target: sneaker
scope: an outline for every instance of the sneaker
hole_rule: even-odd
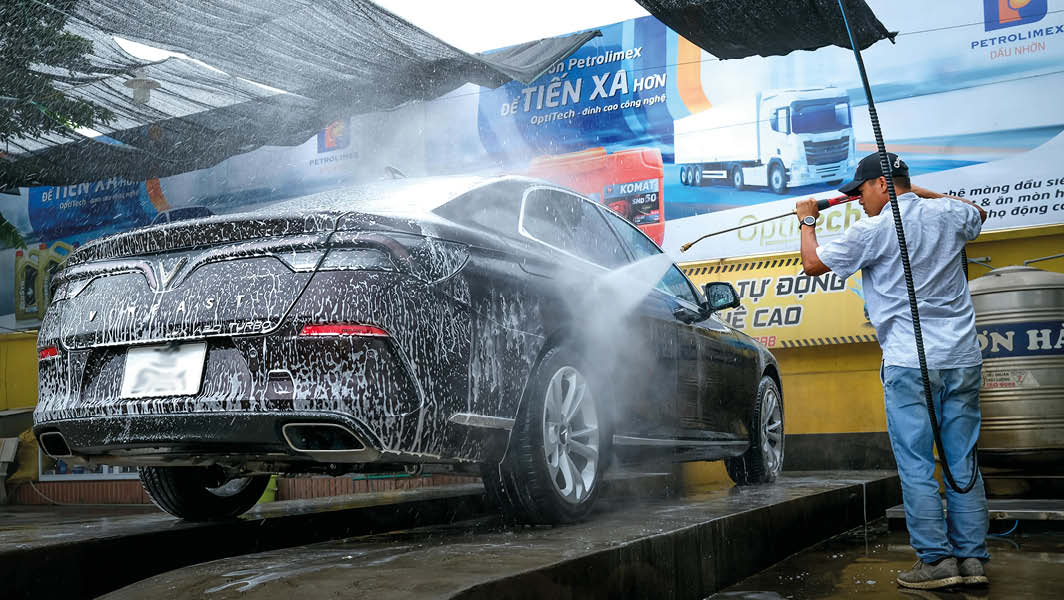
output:
[[[990,582],[985,572],[983,563],[980,559],[968,557],[960,561],[958,569],[964,584],[969,585],[984,585]]]
[[[961,584],[963,581],[958,568],[956,559],[952,557],[947,557],[934,564],[924,563],[918,559],[911,570],[900,573],[897,578],[897,583],[904,587],[919,589],[936,589]]]

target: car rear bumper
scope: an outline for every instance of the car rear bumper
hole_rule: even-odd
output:
[[[287,412],[283,413],[229,413],[114,416],[37,421],[34,432],[46,453],[58,457],[69,456],[119,464],[191,464],[217,462],[245,462],[251,460],[279,463],[319,462],[338,463],[364,463],[381,460],[381,444],[363,424],[347,415],[323,412]],[[289,424],[342,429],[354,440],[343,449],[305,449],[285,431]]]

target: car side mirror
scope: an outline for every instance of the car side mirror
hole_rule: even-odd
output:
[[[707,300],[707,308],[712,312],[718,311],[729,308],[734,308],[740,306],[740,299],[738,294],[732,284],[727,282],[711,282],[704,285],[703,289]]]

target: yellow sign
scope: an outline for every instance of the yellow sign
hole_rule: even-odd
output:
[[[812,277],[803,274],[799,258],[792,254],[782,257],[727,260],[682,265],[683,270],[698,287],[712,281],[726,281],[733,284],[741,297],[741,306],[722,314],[720,318],[770,347],[794,347],[875,341],[875,332],[865,313],[860,272],[845,280],[833,273]]]

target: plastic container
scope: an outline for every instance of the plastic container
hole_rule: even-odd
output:
[[[607,206],[634,224],[658,244],[662,244],[664,235],[663,164],[660,151],[654,148],[636,148],[609,153],[602,147],[572,153],[538,157],[531,162],[527,175],[547,180],[585,195]]]

